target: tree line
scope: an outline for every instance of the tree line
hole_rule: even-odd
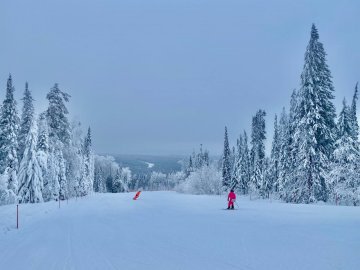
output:
[[[311,203],[321,201],[339,204],[354,205],[360,205],[360,168],[359,129],[357,117],[358,83],[356,85],[350,106],[344,99],[340,113],[336,116],[334,101],[334,89],[331,73],[326,61],[326,55],[323,45],[319,40],[319,35],[316,27],[312,24],[310,40],[306,49],[303,70],[301,74],[301,81],[299,89],[294,90],[291,96],[289,112],[284,107],[280,115],[280,119],[275,115],[271,155],[266,157],[265,148],[266,133],[265,126],[265,111],[260,109],[252,119],[250,146],[246,132],[240,135],[237,141],[235,156],[231,153],[228,141],[227,128],[225,132],[224,149],[222,163],[222,185],[225,190],[233,188],[242,194],[251,194],[266,198],[272,194],[287,202],[298,203]]]
[[[93,190],[94,168],[94,156],[92,150],[91,128],[84,136],[80,122],[74,121],[70,123],[68,119],[68,110],[65,104],[70,100],[70,95],[60,90],[58,84],[54,85],[47,94],[48,106],[46,110],[38,115],[35,114],[34,101],[28,83],[25,84],[25,91],[22,99],[23,103],[21,118],[18,113],[17,103],[14,97],[15,88],[10,74],[6,86],[6,95],[0,108],[0,204],[21,203],[34,203],[52,200],[62,200],[76,196],[84,196]]]

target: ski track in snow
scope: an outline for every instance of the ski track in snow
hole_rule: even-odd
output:
[[[360,261],[360,208],[322,205],[297,205],[275,202],[271,203],[266,200],[251,201],[246,197],[238,198],[240,209],[236,211],[219,211],[226,203],[226,198],[222,196],[199,196],[179,194],[174,192],[143,192],[138,201],[132,201],[133,193],[113,194],[94,194],[85,198],[63,202],[59,210],[57,201],[33,205],[20,205],[20,229],[16,231],[15,224],[16,205],[0,206],[0,255],[1,269],[34,269],[38,270],[77,269],[152,269],[157,270],[168,269],[242,269],[246,270],[259,269],[327,269],[359,269]]]

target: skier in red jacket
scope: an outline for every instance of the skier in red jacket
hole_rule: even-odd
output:
[[[228,195],[228,208],[226,209],[234,209],[234,204],[236,200],[236,194],[234,193],[234,189],[233,191],[232,189]]]

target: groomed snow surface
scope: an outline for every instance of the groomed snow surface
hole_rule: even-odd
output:
[[[250,201],[248,197],[238,199],[239,209],[235,211],[222,210],[225,206],[227,199],[223,196],[199,196],[179,194],[174,192],[143,192],[138,201],[131,200],[135,193],[111,194],[94,194],[84,198],[61,203],[60,210],[57,202],[52,202],[33,205],[20,205],[20,229],[16,230],[15,216],[16,205],[0,206],[0,269],[68,269],[137,269],[171,270],[176,269],[186,270],[227,269],[284,269],[288,270],[301,269],[360,269],[360,207],[342,207],[323,205],[296,205],[264,200]]]

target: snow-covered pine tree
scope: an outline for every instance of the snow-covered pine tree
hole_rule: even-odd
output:
[[[48,185],[48,179],[45,177],[47,176],[49,147],[48,128],[47,120],[45,111],[39,115],[37,122],[38,126],[37,151],[37,158],[42,172],[43,186],[44,187]],[[43,195],[44,200],[48,201],[48,198],[44,198],[44,196]],[[44,188],[43,188],[43,192],[44,192]]]
[[[60,184],[66,176],[65,173],[65,166],[63,157],[58,145],[51,145],[48,154],[46,174],[44,178],[47,181],[44,181],[43,197],[45,201],[56,200],[60,199]]]
[[[280,198],[284,200],[289,201],[288,196],[291,192],[292,187],[296,184],[296,160],[299,149],[298,150],[299,145],[295,138],[295,132],[299,124],[300,117],[299,116],[299,99],[299,91],[294,89],[291,96],[290,105],[290,110],[288,115],[283,107],[283,110],[280,121],[281,139],[280,162],[279,191]]]
[[[265,148],[266,133],[265,126],[265,118],[266,114],[264,110],[259,110],[253,118],[252,123],[251,145],[252,145],[250,157],[251,159],[251,178],[250,185],[251,191],[255,193],[255,194],[259,193],[261,196],[265,196],[264,190],[262,187],[264,184],[264,170]]]
[[[269,198],[270,196],[270,194],[273,190],[273,169],[271,165],[271,160],[269,157],[265,157],[264,159],[263,168],[263,182],[261,188],[260,193],[263,198]]]
[[[10,74],[7,83],[6,96],[2,106],[0,116],[0,172],[6,180],[8,198],[5,200],[8,202],[15,202],[18,190],[17,169],[18,171],[18,159],[17,155],[18,145],[17,137],[18,133],[19,119],[16,106],[16,102],[14,96],[14,92],[15,90],[12,84],[12,78]]]
[[[49,100],[49,106],[46,112],[47,120],[49,127],[49,138],[50,148],[49,155],[51,155],[51,159],[50,166],[58,166],[53,168],[47,168],[52,171],[49,176],[55,177],[52,179],[48,179],[52,184],[52,185],[55,190],[50,191],[54,196],[58,185],[59,187],[58,197],[61,199],[66,199],[69,194],[68,185],[66,177],[66,161],[64,157],[64,146],[69,146],[71,137],[69,121],[67,117],[68,111],[64,103],[69,101],[70,95],[61,91],[56,83],[47,95],[47,99]],[[54,183],[58,180],[58,184]]]
[[[23,154],[25,150],[27,137],[29,133],[34,117],[34,107],[33,103],[34,99],[32,97],[31,92],[29,89],[27,81],[25,85],[24,97],[22,98],[23,102],[22,114],[20,123],[20,127],[18,137],[18,156],[20,163],[23,156]]]
[[[125,187],[125,183],[123,181],[122,176],[122,172],[120,168],[118,168],[113,179],[112,190],[113,193],[117,193],[124,192],[126,190]]]
[[[231,163],[230,164],[231,172],[234,172],[234,168],[236,159],[237,151],[234,145],[231,150],[231,154],[230,159]]]
[[[89,126],[87,134],[84,140],[83,154],[84,156],[84,176],[83,174],[84,188],[83,192],[85,196],[86,195],[90,193],[92,189],[93,185],[94,177],[94,161],[92,152],[91,147],[92,145],[91,130]]]
[[[297,147],[298,145],[295,140],[295,131],[299,123],[300,118],[298,114],[299,95],[298,90],[294,89],[291,96],[290,105],[290,111],[288,116],[287,117],[289,122],[287,126],[288,132],[288,138],[289,156],[287,157],[289,162],[289,170],[290,171],[292,176],[292,172],[295,170],[296,156],[298,151]],[[295,177],[290,177],[293,178]]]
[[[231,154],[229,145],[228,136],[227,127],[225,127],[224,143],[224,147],[222,159],[222,180],[223,188],[226,190],[233,188],[231,185],[231,159]]]
[[[357,103],[356,105],[358,98],[358,83],[356,83],[354,93],[350,110],[350,123],[352,131],[351,133],[354,141],[358,141],[359,133],[359,128],[357,116]]]
[[[296,124],[294,134],[294,139],[296,151],[295,168],[290,188],[286,197],[287,201],[299,203],[308,203],[316,201],[327,201],[327,192],[325,180],[325,176],[328,171],[328,164],[334,149],[334,143],[336,135],[335,116],[335,107],[332,101],[334,89],[331,79],[331,74],[325,59],[326,54],[322,44],[319,40],[319,35],[315,25],[312,25],[311,33],[311,37],[305,53],[305,62],[301,78],[301,88],[300,88],[296,111]]]
[[[336,142],[336,147],[333,155],[333,159],[330,167],[331,169],[328,178],[328,185],[331,193],[330,200],[337,204],[356,205],[360,205],[360,156],[358,142],[353,139],[352,109],[347,106],[344,98],[343,107],[339,115],[338,124],[338,138]]]
[[[124,184],[124,188],[125,190],[124,189],[125,192],[128,191],[129,184],[132,182],[132,173],[129,167],[125,167],[121,169],[121,177]]]
[[[37,125],[33,118],[25,143],[25,148],[23,153],[23,157],[21,161],[18,176],[19,186],[19,190],[18,194],[20,203],[38,203],[43,201],[42,191],[43,189],[43,178],[42,169],[40,165],[38,160],[37,149]]]
[[[104,177],[104,175],[102,167],[98,166],[95,167],[94,175],[94,179],[93,188],[95,192],[103,193],[106,192],[105,182]]]
[[[63,149],[64,156],[67,161],[66,164],[67,166],[66,171],[67,185],[67,189],[69,193],[69,196],[81,196],[87,194],[84,192],[82,192],[83,182],[82,184],[85,173],[84,158],[83,150],[84,140],[83,130],[80,122],[76,120],[71,122],[71,138],[69,146]]]
[[[248,137],[246,131],[244,131],[242,138],[242,144],[240,140],[240,144],[241,151],[240,162],[240,171],[238,189],[242,194],[248,194],[251,176],[251,172],[250,159],[248,143]]]
[[[55,138],[64,144],[68,145],[70,141],[70,125],[67,117],[68,113],[65,103],[69,101],[70,95],[64,92],[59,89],[58,84],[55,84],[53,88],[52,87],[47,95],[47,99],[49,100],[49,106],[47,110],[47,117],[49,128],[49,137],[51,140]]]
[[[200,144],[200,151],[197,155],[195,152],[193,152],[192,157],[192,163],[196,162],[195,163],[194,167],[198,169],[204,166],[209,166],[209,153],[207,150],[203,150],[203,146],[204,145]]]
[[[42,151],[46,153],[48,151],[49,147],[49,136],[47,119],[46,114],[45,112],[44,112],[40,114],[38,120],[38,134],[37,145],[37,149]]]
[[[271,158],[269,166],[269,179],[267,179],[268,183],[268,187],[270,188],[269,192],[271,192],[274,188],[274,191],[278,192],[279,180],[279,174],[280,166],[279,168],[280,150],[280,146],[281,148],[280,141],[279,127],[278,124],[277,115],[275,115],[274,124],[274,131],[272,144],[271,153]]]
[[[235,188],[235,189],[239,190],[240,177],[241,173],[241,166],[240,161],[241,163],[242,147],[242,136],[241,134],[238,140],[237,138],[236,149],[237,149],[235,154],[234,157],[234,163],[233,168],[231,186],[232,184]]]
[[[191,173],[192,172],[194,171],[194,166],[192,156],[190,156],[189,159],[185,172],[186,177],[188,177]]]
[[[279,171],[277,184],[275,186],[275,191],[279,193],[280,197],[283,198],[285,192],[286,194],[285,188],[287,185],[292,171],[290,170],[292,162],[291,156],[292,157],[291,147],[292,139],[290,135],[290,127],[291,123],[289,121],[289,117],[286,112],[284,107],[283,109],[280,118],[278,130],[279,130],[279,163],[278,165]]]

